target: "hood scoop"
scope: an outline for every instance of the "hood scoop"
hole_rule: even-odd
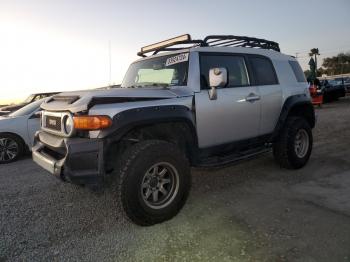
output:
[[[81,97],[79,96],[68,96],[60,95],[62,96],[56,95],[54,96],[46,102],[57,101],[62,101],[68,103],[66,104],[71,104],[78,100]]]

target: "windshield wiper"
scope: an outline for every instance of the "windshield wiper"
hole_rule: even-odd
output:
[[[165,89],[167,89],[170,85],[166,83],[144,83],[146,84],[136,85],[132,85],[125,88],[140,88],[155,87],[161,87]]]
[[[125,88],[141,88],[144,86],[134,85],[130,85],[132,86],[124,87]]]
[[[141,86],[144,87],[160,87],[166,89],[170,86],[169,84],[165,83],[148,83],[150,84],[145,84]]]

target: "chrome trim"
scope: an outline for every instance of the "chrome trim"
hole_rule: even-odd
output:
[[[51,157],[45,154],[45,155],[40,152],[41,150],[44,146],[42,143],[38,142],[38,144],[33,148],[32,153],[32,157],[33,161],[46,170],[50,173],[54,175],[59,177],[61,174],[63,164],[65,160],[65,158],[61,160],[58,161]]]
[[[44,111],[42,112],[41,123],[41,129],[49,133],[60,136],[67,137],[72,137],[75,132],[74,125],[70,133],[66,133],[65,128],[65,121],[64,121],[68,116],[73,122],[73,116],[71,113],[67,112],[56,112]],[[46,127],[46,116],[50,116],[59,117],[61,121],[61,131],[54,130]]]

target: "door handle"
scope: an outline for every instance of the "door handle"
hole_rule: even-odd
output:
[[[260,100],[260,96],[257,95],[253,93],[251,93],[244,99],[248,102],[253,102],[257,100]]]

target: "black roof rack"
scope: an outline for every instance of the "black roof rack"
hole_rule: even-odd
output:
[[[240,47],[257,48],[273,50],[280,52],[279,43],[263,39],[256,38],[244,36],[224,35],[210,35],[204,38],[204,40],[192,40],[190,34],[186,34],[176,37],[167,40],[143,47],[142,47],[140,52],[136,53],[140,56],[145,57],[145,53],[153,52],[153,55],[161,51],[171,51],[194,47],[233,47]]]
[[[256,38],[244,36],[224,35],[211,35],[206,37],[203,41],[205,45],[203,46],[222,46],[227,47],[225,46],[244,47],[257,48],[273,50],[280,52],[279,44],[276,42],[271,41],[263,39]]]

